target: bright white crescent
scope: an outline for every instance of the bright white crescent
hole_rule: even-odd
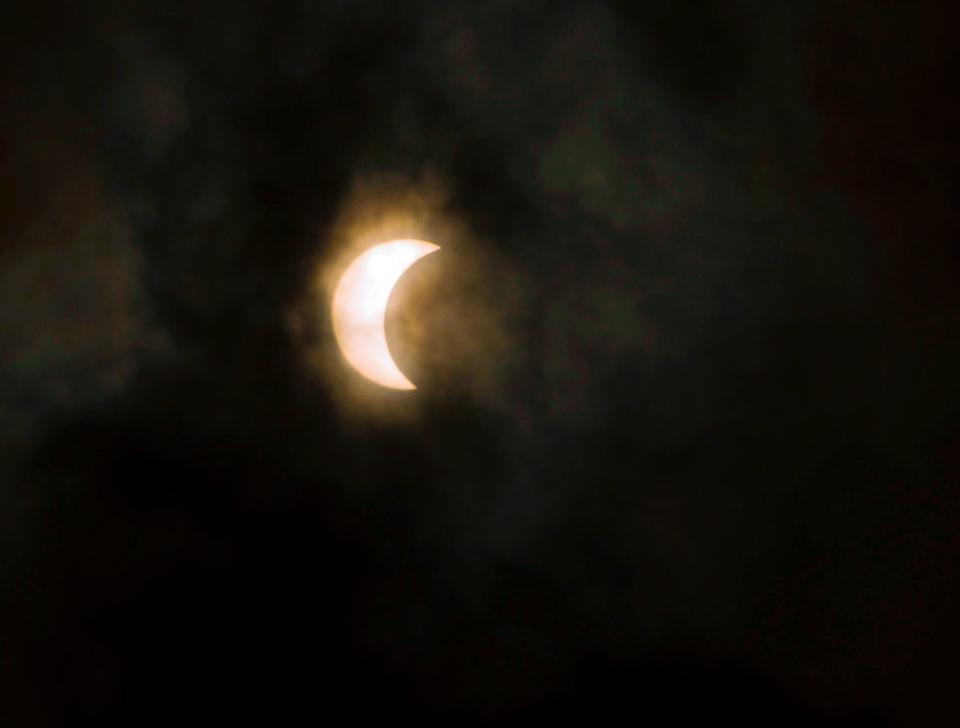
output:
[[[396,283],[407,269],[423,257],[439,249],[438,245],[426,241],[413,239],[400,239],[377,245],[367,250],[354,260],[339,279],[332,299],[332,314],[334,335],[345,358],[359,373],[372,381],[385,387],[403,390],[411,390],[416,388],[398,368],[388,348],[385,331],[385,316],[389,298]]]

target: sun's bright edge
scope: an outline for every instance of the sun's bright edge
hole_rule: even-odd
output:
[[[384,387],[401,390],[412,390],[417,388],[398,368],[387,345],[385,330],[385,318],[387,306],[394,287],[405,271],[423,257],[438,250],[440,246],[423,240],[411,239],[399,239],[380,244],[366,250],[349,265],[338,281],[333,295],[332,306],[333,329],[339,348],[350,365],[366,378]]]

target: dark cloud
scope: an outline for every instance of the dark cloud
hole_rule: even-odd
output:
[[[7,47],[0,190],[0,383],[3,690],[12,725],[153,724],[192,714],[286,722],[350,712],[358,718],[600,718],[629,711],[640,720],[737,714],[750,723],[928,725],[945,713],[956,619],[958,366],[956,221],[949,198],[957,104],[947,89],[948,11],[933,1],[912,6],[817,3],[801,11],[783,3],[332,3],[96,4],[70,12],[42,3],[17,15]],[[336,272],[358,247],[397,236],[430,237],[445,246],[405,276],[387,324],[398,359],[420,386],[414,396],[379,390],[343,367],[331,338],[327,302]]]

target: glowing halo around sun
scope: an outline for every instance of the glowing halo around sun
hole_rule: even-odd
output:
[[[380,244],[366,250],[349,265],[338,281],[332,298],[332,315],[334,336],[344,357],[350,365],[366,378],[384,387],[400,390],[412,390],[417,388],[398,368],[389,350],[385,332],[385,318],[387,306],[394,287],[405,271],[420,259],[438,250],[440,246],[423,240],[411,239],[399,239]]]

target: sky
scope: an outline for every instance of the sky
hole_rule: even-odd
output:
[[[224,725],[252,718],[278,725],[335,719],[495,723],[558,719],[697,722],[729,716],[746,725],[936,726],[950,724],[960,608],[960,265],[954,197],[960,105],[952,88],[956,14],[946,1],[713,2],[253,2],[36,2],[20,3],[0,32],[0,699],[6,726],[151,725],[196,718]],[[409,236],[443,246],[403,276],[391,300],[386,332],[397,362],[419,389],[394,393],[363,380],[344,363],[332,336],[329,299],[339,271],[365,246]]]

